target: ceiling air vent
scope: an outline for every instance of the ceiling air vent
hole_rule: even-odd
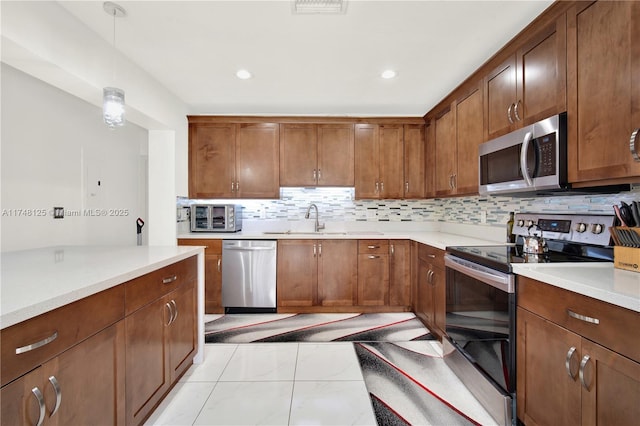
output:
[[[347,0],[292,0],[292,10],[294,14],[344,14],[346,11]]]

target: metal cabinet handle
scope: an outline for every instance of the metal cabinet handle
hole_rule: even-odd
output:
[[[316,257],[317,253],[317,247],[315,243],[313,246],[313,256]]]
[[[235,190],[237,194],[239,191],[239,181],[236,181],[236,190]]]
[[[598,324],[600,323],[599,319],[576,313],[568,309],[567,308],[567,312],[570,317],[586,322],[594,324]]]
[[[428,282],[431,284],[433,284],[434,271],[433,270],[429,270],[428,273]]]
[[[409,182],[407,182],[409,181],[405,182],[405,193],[408,193],[409,191]]]
[[[379,193],[379,183],[377,180],[375,183],[375,192],[378,193]]]
[[[394,244],[391,244],[390,247],[390,252],[392,256],[394,255],[395,251]]]
[[[574,381],[576,377],[574,373],[572,373],[571,368],[571,361],[574,356],[576,352],[576,347],[572,346],[567,353],[565,363],[566,370],[569,377]]]
[[[317,174],[316,169],[313,169],[312,174],[312,179],[315,181],[317,181]]]
[[[515,119],[517,121],[521,121],[521,119],[518,112],[519,108],[520,103],[521,105],[521,100],[518,100],[515,104],[515,106],[513,110]]]
[[[427,257],[435,259],[436,257],[436,255],[434,254],[427,254]]]
[[[217,264],[217,268],[218,272],[221,272],[221,259],[222,258],[218,259]]]
[[[454,185],[453,181],[454,175],[452,174],[451,173],[449,181],[450,189],[454,189],[455,188]]]
[[[380,183],[380,188],[381,192],[384,192],[384,183],[382,180]]]
[[[54,390],[56,396],[56,400],[55,405],[53,409],[50,414],[50,418],[51,417],[56,414],[60,406],[62,397],[61,388],[55,376],[50,376],[49,379],[48,379]]]
[[[52,335],[40,341],[27,345],[15,349],[16,355],[24,353],[39,348],[48,344],[54,341],[58,337],[58,333],[56,329]]]
[[[507,117],[510,124],[514,124],[514,122],[512,118],[512,111],[515,106],[513,103],[508,107],[507,112]]]
[[[636,142],[637,136],[640,131],[640,128],[636,128],[632,133],[630,139],[629,145],[631,154],[635,162],[640,162],[640,156],[638,153],[636,146]]]
[[[368,258],[371,259],[377,259],[381,257],[378,255],[369,255]]]
[[[317,179],[318,181],[322,180],[322,175],[321,170],[322,169],[318,168],[317,175]]]
[[[174,299],[172,299],[171,302],[170,302],[174,309],[174,315],[172,320],[171,323],[175,322],[178,317],[178,308],[176,303]]]
[[[381,247],[378,245],[368,245],[367,248],[370,249],[378,249]]]
[[[457,186],[457,174],[454,174],[452,175],[453,179],[453,185],[452,189],[455,189]]]
[[[174,275],[170,277],[163,278],[162,283],[165,284],[169,284],[176,281],[178,279],[177,275]]]
[[[35,397],[38,403],[39,407],[39,415],[38,419],[36,423],[36,426],[41,426],[43,423],[45,416],[45,410],[46,408],[43,394],[42,393],[39,389],[38,387],[34,387],[31,391],[32,393]]]
[[[583,387],[587,390],[589,390],[589,387],[586,382],[584,372],[587,365],[590,359],[590,355],[585,355],[582,359],[580,366],[579,375],[580,381]]]
[[[318,256],[321,257],[322,255],[322,245],[320,242],[318,245]]]
[[[173,309],[170,303],[168,301],[166,304],[165,302],[165,306],[169,311],[169,315],[170,313],[169,319],[166,325],[167,326],[171,325],[173,318]]]

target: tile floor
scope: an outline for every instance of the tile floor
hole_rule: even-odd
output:
[[[147,425],[283,425],[315,424],[338,425],[376,425],[376,420],[353,344],[348,342],[326,343],[269,343],[247,344],[206,344],[204,350],[205,361],[201,364],[192,366],[147,422]]]

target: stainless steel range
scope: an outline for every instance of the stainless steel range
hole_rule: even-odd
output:
[[[516,424],[515,396],[516,388],[516,360],[515,353],[517,284],[512,265],[522,263],[592,262],[613,261],[613,249],[610,245],[611,236],[609,230],[614,224],[614,216],[597,215],[516,214],[513,231],[517,243],[494,246],[449,247],[445,256],[446,276],[446,335],[443,341],[446,362],[500,425]]]

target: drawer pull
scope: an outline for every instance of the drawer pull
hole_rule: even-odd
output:
[[[600,323],[599,319],[579,314],[572,311],[568,309],[567,312],[570,317],[589,323],[595,324],[599,324]]]
[[[436,255],[434,254],[427,254],[427,257],[434,259],[436,258]]]
[[[567,353],[566,358],[565,364],[567,373],[569,377],[573,380],[576,378],[574,373],[572,373],[571,368],[571,361],[573,358],[576,352],[576,347],[572,346]]]
[[[173,276],[165,278],[162,281],[163,284],[169,284],[174,282],[178,279],[177,275],[173,275]]]
[[[51,417],[56,414],[60,406],[62,397],[61,389],[59,384],[55,376],[50,376],[48,380],[51,384],[55,392],[56,398],[55,406],[54,407],[50,414],[50,418]]]
[[[36,426],[41,426],[43,423],[45,416],[45,410],[46,408],[43,394],[42,393],[39,389],[38,387],[34,387],[31,391],[32,393],[35,397],[38,403],[39,407],[39,415],[38,419],[36,423]]]
[[[582,359],[580,366],[579,375],[580,381],[583,387],[588,391],[589,387],[586,382],[584,372],[588,363],[590,359],[590,355],[585,355]]]
[[[371,259],[377,259],[381,257],[378,255],[369,255],[368,258]]]
[[[35,343],[16,348],[15,353],[17,354],[21,354],[39,348],[48,344],[54,341],[58,336],[58,332],[56,330],[52,335],[42,340]]]
[[[378,245],[368,245],[367,248],[370,249],[378,249],[381,247]]]

